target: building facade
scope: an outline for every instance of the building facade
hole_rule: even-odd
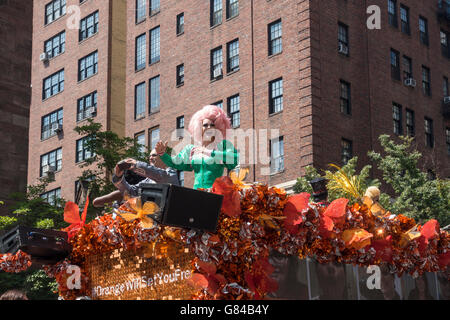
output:
[[[186,1],[132,0],[124,1],[85,1],[80,5],[82,18],[99,9],[99,32],[80,42],[81,31],[65,28],[67,17],[45,24],[46,3],[35,5],[34,11],[32,124],[30,130],[30,181],[36,180],[42,172],[42,156],[62,147],[62,170],[56,173],[55,189],[64,185],[62,193],[66,199],[71,199],[79,165],[76,160],[78,136],[71,130],[76,124],[77,100],[97,90],[98,107],[97,118],[105,127],[135,138],[144,146],[153,147],[158,140],[170,141],[170,145],[177,148],[188,142],[180,137],[180,132],[187,126],[192,115],[204,105],[213,104],[221,106],[231,117],[236,138],[231,139],[241,154],[241,165],[250,167],[250,180],[291,188],[308,164],[323,169],[330,163],[341,165],[353,156],[359,156],[361,166],[369,162],[367,155],[368,150],[380,151],[378,136],[382,134],[414,136],[417,148],[425,155],[421,165],[431,173],[445,178],[450,176],[450,134],[448,77],[450,72],[448,1],[384,0],[373,3],[358,0],[304,1],[276,0],[258,1],[246,0],[198,0]],[[66,29],[66,52],[59,57],[51,58],[48,67],[38,59],[46,41]],[[42,140],[43,117],[64,108],[63,137],[57,134]],[[79,80],[81,60],[93,52],[98,52],[98,73],[93,79]],[[53,97],[45,98],[46,79],[64,68],[64,91]],[[372,14],[367,11],[371,4],[376,22],[379,18],[380,28],[371,29],[367,23]],[[186,186],[193,186],[193,173],[180,176]],[[79,2],[67,0],[67,6]]]
[[[47,193],[42,196],[50,202],[59,197],[69,200],[74,200],[76,180],[86,168],[82,168],[84,161],[92,155],[85,145],[86,137],[82,137],[72,129],[85,123],[90,118],[102,125],[104,129],[111,130],[123,136],[125,124],[123,119],[125,100],[125,68],[126,0],[104,1],[54,0],[52,1],[35,1],[33,13],[32,86],[31,112],[30,117],[28,183],[32,185],[38,183],[39,179],[51,175],[55,178],[48,186]]]
[[[15,192],[25,192],[27,181],[28,144],[29,110],[31,94],[30,84],[31,62],[32,26],[33,2],[22,0],[17,1],[8,0],[0,2],[0,110],[0,142],[2,149],[0,156],[0,200],[6,203],[0,207],[0,213],[6,213],[11,202],[9,195]]]
[[[179,127],[180,117],[187,124],[193,113],[203,105],[219,103],[229,113],[236,131],[254,129],[257,134],[252,144],[244,134],[247,143],[242,157],[242,165],[250,165],[251,180],[289,188],[309,164],[325,170],[330,162],[341,165],[357,154],[361,165],[368,163],[367,151],[381,149],[378,138],[382,134],[415,136],[415,145],[424,155],[421,167],[440,177],[450,177],[450,140],[448,110],[448,81],[450,66],[448,40],[449,28],[446,2],[408,0],[376,1],[380,30],[367,27],[369,3],[358,1],[238,1],[220,0],[184,2],[142,1],[128,3],[137,13],[127,18],[127,88],[126,135],[135,137],[150,147],[159,139],[168,140],[174,145],[178,144],[174,130]],[[186,183],[192,183],[192,174],[186,174]],[[258,137],[263,130],[269,130],[267,135]],[[255,156],[251,162],[252,151]]]

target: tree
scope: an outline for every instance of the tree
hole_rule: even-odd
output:
[[[36,185],[27,187],[27,193],[14,193],[9,197],[17,202],[11,208],[11,212],[10,216],[0,216],[0,232],[9,230],[18,225],[47,229],[60,229],[67,226],[63,219],[63,210],[65,201],[63,199],[57,200],[55,205],[51,205],[43,200],[40,196],[45,190],[49,182],[49,179],[44,179]],[[25,291],[30,299],[46,300],[57,298],[56,290],[57,286],[56,281],[50,278],[41,270],[28,270],[21,273],[15,274],[0,272],[0,287],[3,292],[12,289],[17,289]]]
[[[406,137],[400,137],[400,143],[398,144],[391,140],[388,135],[381,135],[379,138],[383,151],[384,155],[371,151],[368,157],[377,164],[377,168],[381,171],[384,182],[394,190],[394,194],[387,209],[395,213],[402,213],[412,218],[421,223],[430,219],[435,219],[439,221],[442,227],[450,224],[450,180],[437,178],[431,181],[425,172],[421,171],[418,167],[418,162],[423,155],[411,146],[414,138]]]
[[[96,169],[88,169],[84,170],[79,180],[89,181],[89,185],[91,198],[112,192],[116,189],[110,180],[112,174],[117,163],[126,158],[133,158],[141,161],[148,162],[150,151],[142,151],[142,146],[135,139],[127,137],[121,137],[113,131],[102,131],[102,125],[98,123],[93,122],[92,119],[88,119],[88,124],[76,127],[74,130],[79,134],[85,136],[90,137],[87,142],[87,148],[93,156],[88,159],[86,159],[82,167],[86,167],[95,163]]]
[[[381,193],[379,202],[385,209],[397,214],[402,214],[415,219],[419,224],[434,218],[438,220],[442,228],[450,223],[450,180],[437,178],[432,180],[428,178],[426,173],[419,169],[418,162],[422,156],[412,145],[413,138],[405,137],[400,137],[400,143],[396,143],[387,135],[380,135],[379,140],[383,150],[383,155],[372,151],[368,154],[370,159],[376,164],[376,168],[382,172],[383,184],[378,181],[369,179],[371,166],[367,165],[356,175],[357,157],[352,158],[341,170],[347,177],[355,177],[359,182],[362,190],[370,186],[378,186],[383,190],[389,187],[393,190],[393,194]],[[329,193],[329,202],[341,197],[349,198],[352,203],[358,199],[341,188],[334,188],[333,183],[336,172],[325,170],[324,177],[329,180],[327,186]],[[313,167],[307,167],[305,176],[297,179],[294,189],[296,193],[305,192],[312,193],[312,188],[308,182],[322,175]]]

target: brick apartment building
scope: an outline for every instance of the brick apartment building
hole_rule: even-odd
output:
[[[123,120],[125,97],[125,43],[126,25],[125,20],[126,0],[100,1],[59,0],[47,1],[35,1],[33,12],[32,93],[30,124],[28,183],[35,184],[39,178],[50,174],[54,174],[54,182],[50,183],[43,197],[50,200],[61,196],[68,200],[73,200],[75,192],[75,184],[83,169],[79,167],[90,154],[84,143],[85,137],[80,137],[73,129],[78,125],[82,125],[89,118],[93,118],[105,128],[123,135],[125,124]],[[81,20],[77,23],[77,13]]]
[[[61,12],[51,23],[44,19],[57,8],[79,4],[77,0],[56,0],[36,2],[34,9],[33,59],[29,183],[38,178],[49,161],[56,165],[55,181],[50,187],[67,199],[73,199],[75,181],[80,172],[79,162],[90,153],[84,152],[73,128],[77,123],[77,107],[91,104],[86,96],[97,91],[97,121],[120,134],[136,138],[144,145],[152,147],[159,139],[171,141],[173,146],[181,141],[171,136],[175,129],[183,129],[198,108],[207,104],[219,104],[229,113],[236,130],[269,130],[269,134],[242,149],[242,165],[248,164],[250,151],[260,155],[265,145],[270,151],[270,158],[258,157],[258,164],[250,166],[250,179],[289,188],[309,164],[323,169],[330,163],[342,164],[353,155],[359,155],[361,165],[368,162],[367,151],[380,149],[377,138],[381,133],[415,135],[417,147],[426,155],[422,165],[443,177],[450,177],[450,120],[445,97],[449,96],[450,58],[448,40],[450,29],[446,2],[410,0],[382,0],[369,3],[360,0],[300,1],[278,0],[201,0],[183,1],[133,0],[125,1],[83,1],[80,6],[83,20],[98,11],[98,29],[90,30],[92,23],[82,20],[80,30],[71,30],[66,25],[70,15]],[[65,31],[65,52],[44,63],[39,59],[47,41]],[[381,10],[381,30],[369,30],[366,26],[367,6],[377,4]],[[64,124],[61,134],[45,134],[48,117]],[[92,67],[91,59],[98,62],[96,75],[83,79],[87,66]],[[192,172],[183,176],[184,184],[191,187],[193,180]],[[64,90],[60,89],[61,83],[60,70],[64,70]],[[61,107],[64,111],[62,122],[56,113]],[[270,136],[270,130],[278,130],[277,136]],[[95,51],[98,55],[86,60]]]
[[[27,177],[28,143],[29,110],[31,94],[30,85],[31,61],[32,15],[32,1],[22,0],[2,0],[0,4],[0,132],[0,143],[2,147],[0,155],[0,201],[5,201],[5,206],[0,206],[0,213],[6,213],[8,206],[11,202],[9,198],[10,193],[26,191]]]

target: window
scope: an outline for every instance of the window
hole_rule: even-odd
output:
[[[450,155],[450,128],[448,127],[447,126],[445,131],[446,135],[446,142],[447,150],[447,154]]]
[[[406,135],[412,137],[416,136],[415,135],[415,120],[414,111],[407,109],[406,110]]]
[[[239,70],[239,40],[237,39],[232,41],[227,44],[227,72],[232,72],[238,70]]]
[[[227,102],[228,114],[231,120],[231,124],[232,128],[235,128],[240,126],[240,98],[239,94],[234,96],[227,98]]]
[[[146,83],[144,82],[135,86],[135,120],[145,117],[146,103]]]
[[[390,57],[391,65],[391,77],[396,80],[400,80],[400,69],[399,52],[393,49],[391,49]]]
[[[284,137],[280,137],[269,141],[271,142],[270,143],[270,147],[271,163],[271,174],[276,174],[274,173],[282,172],[284,169]]]
[[[181,13],[177,15],[177,19],[176,30],[177,35],[183,34],[184,32],[184,13]]]
[[[159,11],[160,13],[160,0],[150,0],[150,15],[153,15],[158,13]]]
[[[424,66],[422,66],[422,79],[423,91],[426,96],[431,96],[431,92],[430,77],[430,69]]]
[[[237,0],[226,0],[227,10],[226,14],[227,19],[233,18],[239,14],[239,1]]]
[[[401,28],[401,30],[402,32],[409,35],[410,33],[410,23],[409,12],[409,8],[401,4],[400,9]]]
[[[62,16],[66,13],[66,0],[54,0],[45,6],[45,24],[48,24],[52,22]]]
[[[219,79],[222,77],[223,71],[223,64],[222,47],[214,48],[211,52],[211,80]]]
[[[221,100],[219,101],[218,101],[214,103],[211,104],[214,105],[215,105],[222,109],[223,109],[223,101]]]
[[[145,132],[141,132],[135,135],[135,139],[138,145],[140,146],[139,151],[141,153],[145,153],[146,151]]]
[[[427,19],[423,17],[419,17],[419,23],[420,39],[421,43],[428,46],[429,44],[428,25]]]
[[[61,197],[61,188],[57,188],[57,189],[52,190],[43,194],[41,194],[41,198],[48,203],[53,206],[54,206],[58,203],[57,202]]]
[[[184,83],[184,64],[183,64],[176,66],[176,85],[179,86],[183,85]]]
[[[97,110],[97,91],[95,91],[77,100],[77,121],[81,121],[86,119],[92,117],[96,116]]]
[[[62,148],[58,149],[43,155],[40,158],[40,177],[44,177],[51,170],[54,172],[60,171],[62,168]]]
[[[283,80],[284,79],[280,78],[269,82],[269,114],[272,114],[283,111]]]
[[[403,69],[404,79],[409,79],[413,77],[412,70],[412,62],[411,58],[407,57],[408,56],[403,56]]]
[[[388,8],[389,24],[392,26],[397,28],[398,26],[397,7],[397,5],[396,0],[388,0]]]
[[[349,160],[353,157],[352,142],[352,141],[346,139],[342,139],[341,142],[341,159],[343,164],[347,164]]]
[[[447,77],[444,76],[443,79],[443,93],[444,97],[446,97],[450,96],[449,86],[449,82]]]
[[[179,116],[181,117],[177,117],[176,121],[176,125],[177,137],[184,137],[185,120],[184,116]]]
[[[135,69],[136,71],[144,69],[146,65],[146,34],[144,33],[136,38],[135,43]]]
[[[136,0],[136,23],[138,23],[146,19],[146,1],[148,0]]]
[[[41,124],[41,140],[44,140],[49,138],[57,134],[57,132],[58,126],[62,126],[63,124],[63,110],[62,108],[58,110],[47,115],[42,117]]]
[[[152,113],[159,111],[160,105],[160,76],[158,76],[151,79],[150,78],[149,91],[150,93],[149,112]]]
[[[57,56],[65,52],[65,31],[64,31],[44,42],[44,52],[46,52],[49,59]]]
[[[149,31],[151,32],[150,33],[150,64],[152,64],[160,61],[160,28],[159,26]]]
[[[282,28],[281,19],[269,24],[268,28],[269,40],[269,56],[282,52]]]
[[[80,21],[79,40],[80,41],[82,41],[90,37],[98,32],[99,16],[99,12],[97,11],[92,14],[88,16]]]
[[[98,52],[96,51],[79,60],[78,75],[78,81],[82,81],[91,77],[96,74],[97,74],[98,70]]]
[[[51,75],[43,80],[43,100],[44,100],[64,90],[64,69],[61,70]]]
[[[89,136],[80,139],[76,141],[76,163],[78,163],[86,160],[90,158],[95,156],[95,153],[91,151],[91,150],[88,145],[89,141],[93,138]]]
[[[222,0],[210,0],[210,23],[211,27],[215,26],[222,23]]]
[[[433,120],[429,119],[430,118],[425,118],[425,145],[428,147],[433,148],[434,146],[434,141],[433,124]]]
[[[440,32],[440,38],[442,55],[445,57],[450,58],[450,54],[449,37],[449,33],[446,32],[442,30]]]
[[[398,104],[394,103],[393,104],[393,128],[394,134],[398,135],[402,135],[402,106]]]
[[[351,88],[350,83],[342,80],[340,82],[340,109],[341,113],[349,115],[351,114]]]
[[[339,53],[346,55],[349,55],[349,35],[348,26],[344,24],[340,23],[339,22],[338,29],[338,37]]]
[[[154,128],[150,129],[149,128],[149,132],[150,150],[153,150],[155,147],[158,141],[160,141],[160,132],[159,127]]]

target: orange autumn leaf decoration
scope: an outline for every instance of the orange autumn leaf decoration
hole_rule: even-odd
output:
[[[393,253],[392,246],[392,236],[390,235],[383,239],[378,239],[373,241],[371,246],[375,249],[376,253],[375,258],[387,262],[391,262],[392,260]]]
[[[244,181],[246,178],[249,172],[249,169],[247,168],[242,168],[241,170],[240,168],[238,175],[235,170],[233,170],[229,173],[229,177],[230,177],[233,183],[233,184],[237,185],[241,187],[244,185]]]
[[[278,282],[269,276],[274,272],[275,268],[269,263],[268,258],[261,258],[253,264],[251,271],[246,271],[244,277],[248,286],[255,294],[254,299],[259,299],[263,297],[267,294],[278,290]]]
[[[301,193],[290,197],[284,208],[283,213],[286,218],[284,222],[284,226],[290,234],[294,235],[298,233],[298,227],[303,221],[301,214],[302,211],[308,208],[309,201],[310,197],[310,193]]]
[[[347,206],[349,200],[344,198],[340,198],[340,199],[335,200],[328,206],[323,214],[323,215],[328,217],[332,219],[337,219],[341,218],[345,215]]]
[[[241,199],[239,191],[235,189],[233,182],[230,177],[224,176],[216,179],[212,187],[212,192],[216,194],[222,195],[224,196],[222,204],[222,210],[227,216],[232,217],[238,217],[241,213]]]
[[[421,235],[427,239],[428,240],[430,240],[438,236],[439,224],[437,220],[433,219],[429,221],[425,223],[425,224],[420,231]]]
[[[89,197],[87,197],[84,209],[80,218],[79,207],[76,203],[70,201],[66,203],[64,211],[64,221],[71,224],[68,227],[63,229],[63,231],[67,232],[69,239],[81,230],[85,223],[87,214],[87,210],[89,202]]]
[[[344,198],[340,198],[335,200],[328,206],[324,212],[321,217],[320,226],[321,234],[325,234],[332,231],[336,223],[337,223],[343,220],[345,216],[347,207],[349,200]]]
[[[135,198],[128,199],[127,203],[131,209],[137,213],[125,212],[120,212],[120,216],[127,221],[133,221],[139,219],[141,224],[144,229],[153,227],[153,220],[147,216],[152,215],[160,209],[156,203],[149,201],[145,202],[143,206],[140,196]]]
[[[342,235],[342,240],[344,240],[347,248],[352,248],[358,250],[370,245],[373,234],[368,232],[365,230],[361,228],[356,228],[358,229],[345,230]]]
[[[191,284],[198,289],[203,289],[207,290],[209,294],[214,295],[219,289],[221,285],[226,284],[226,280],[224,276],[216,273],[217,271],[215,264],[207,262],[202,261],[197,258],[195,262],[196,268],[202,273],[194,273],[191,278],[190,281]]]

